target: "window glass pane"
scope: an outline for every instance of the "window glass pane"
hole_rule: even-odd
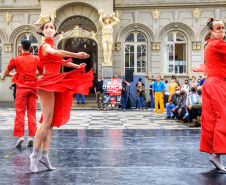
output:
[[[185,36],[184,38],[184,34],[183,36],[182,34],[178,32],[176,35],[176,41],[186,41]]]
[[[28,36],[24,35],[20,37],[20,42],[27,39],[27,37]]]
[[[32,35],[30,35],[29,38],[30,42],[33,43],[38,43],[37,39],[35,39],[37,38]]]
[[[134,42],[134,34],[132,33],[126,38],[125,42]]]
[[[171,31],[168,35],[168,41],[174,41],[173,38],[173,33]]]
[[[34,55],[38,55],[38,46],[31,46],[31,48],[29,52],[33,54]]]
[[[129,67],[129,62],[130,58],[129,57],[129,53],[126,53],[125,56],[125,67]]]
[[[134,67],[134,45],[126,45],[125,48],[125,67],[127,68]]]
[[[146,73],[146,45],[137,45],[137,73]]]
[[[137,41],[140,42],[145,42],[146,40],[144,36],[145,35],[143,35],[140,33],[138,33],[137,36]]]
[[[175,44],[175,73],[182,74],[186,72],[186,44]]]

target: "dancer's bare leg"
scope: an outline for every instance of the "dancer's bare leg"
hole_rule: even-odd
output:
[[[48,92],[41,90],[39,90],[38,94],[39,94],[41,102],[41,108],[43,117],[43,121],[41,125],[37,131],[35,137],[34,144],[34,148],[33,152],[30,156],[30,170],[35,173],[38,172],[37,166],[38,162],[38,156],[40,148],[46,137],[50,129],[52,130],[51,126],[52,122],[54,107],[54,100],[55,102],[54,92]],[[50,143],[50,139],[51,137],[50,135],[49,139],[48,143]],[[51,135],[51,132],[50,133]]]
[[[52,128],[54,127],[50,127],[46,136],[43,143],[42,148],[42,154],[39,160],[42,163],[49,169],[47,170],[54,170],[57,168],[52,167],[48,157],[48,153],[50,141],[51,140]]]

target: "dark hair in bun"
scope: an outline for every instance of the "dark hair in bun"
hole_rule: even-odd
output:
[[[214,21],[218,21],[220,20],[216,20],[213,18],[209,18],[207,24],[207,25],[209,29],[213,30],[213,23]]]
[[[50,23],[52,23],[54,25],[55,29],[56,30],[57,30],[55,24],[50,21],[43,23],[41,27],[39,29],[41,30],[37,32],[38,34],[43,36],[45,35],[41,32],[44,30],[45,24]],[[56,32],[56,35],[55,33],[54,37],[58,35],[59,34],[61,34],[61,32]]]
[[[214,18],[209,18],[207,24],[208,28],[213,30],[213,26]]]

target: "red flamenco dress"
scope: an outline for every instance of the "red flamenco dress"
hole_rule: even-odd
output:
[[[204,52],[205,58],[206,63],[201,65],[197,68],[193,69],[194,72],[201,72],[206,73],[207,77],[203,86],[202,91],[202,107],[201,128],[200,151],[211,153],[217,153],[226,154],[226,42],[222,40],[217,40],[212,38],[207,41],[207,45]]]
[[[44,44],[48,44],[54,49],[53,43],[53,39],[45,39],[44,43],[39,47],[38,55],[45,69],[45,72],[42,78],[38,79],[35,83],[27,83],[21,80],[19,86],[42,90],[50,92],[54,92],[55,96],[55,101],[53,118],[51,126],[55,126],[59,128],[62,125],[66,124],[70,117],[70,113],[72,105],[73,99],[73,94],[78,93],[85,95],[88,95],[89,91],[89,88],[93,86],[93,70],[88,71],[90,72],[85,73],[85,69],[81,68],[75,69],[67,73],[60,73],[60,69],[61,65],[73,61],[70,59],[63,61],[61,57],[50,54],[46,56],[42,56],[42,48]],[[39,122],[42,123],[42,117]]]

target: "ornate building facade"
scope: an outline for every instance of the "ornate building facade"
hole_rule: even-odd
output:
[[[200,79],[203,74],[193,74],[191,69],[204,62],[204,46],[208,37],[208,30],[205,24],[210,16],[222,20],[226,23],[226,1],[216,0],[179,0],[141,0],[137,1],[133,0],[84,0],[80,1],[74,0],[32,0],[28,1],[16,0],[1,0],[0,5],[0,73],[1,77],[0,84],[0,101],[13,101],[12,93],[7,89],[11,84],[11,78],[6,78],[3,74],[11,58],[20,54],[19,48],[21,39],[29,39],[32,43],[32,47],[31,52],[36,55],[42,39],[37,33],[37,29],[35,23],[40,19],[40,15],[49,15],[55,8],[55,23],[59,31],[64,33],[55,39],[56,47],[60,49],[64,49],[73,52],[85,51],[90,54],[90,58],[85,61],[87,64],[87,70],[93,68],[95,77],[103,75],[102,71],[104,60],[101,37],[102,29],[99,22],[99,17],[98,10],[103,9],[108,16],[114,12],[120,21],[113,29],[112,67],[114,77],[120,76],[124,76],[126,69],[132,69],[134,73],[134,83],[131,88],[134,88],[138,78],[142,78],[145,83],[147,94],[150,80],[158,75],[163,79],[175,75],[182,84],[184,79],[190,79],[194,75]],[[72,70],[66,67],[61,70],[66,72]],[[74,60],[75,64],[82,61]]]

